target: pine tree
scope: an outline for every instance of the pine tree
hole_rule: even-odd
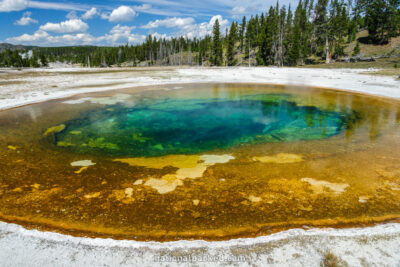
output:
[[[43,67],[47,67],[48,65],[48,61],[45,55],[43,53],[40,57],[41,66]]]
[[[278,28],[279,20],[278,15],[275,8],[270,7],[267,17],[266,16],[265,21],[261,26],[260,33],[258,39],[258,46],[257,61],[259,65],[271,65],[275,63],[275,58],[277,46],[278,36]]]
[[[251,17],[247,24],[246,36],[245,49],[246,57],[248,57],[250,61],[251,51],[257,46],[258,40],[257,35],[257,29],[259,26],[257,25],[258,21],[258,18],[257,20],[253,17]]]
[[[369,33],[369,37],[371,42],[377,44],[382,44],[387,43],[390,38],[397,35],[399,26],[398,23],[398,12],[400,1],[398,0],[366,0],[364,7],[365,9],[365,23]]]
[[[360,45],[359,41],[357,41],[356,46],[354,48],[353,52],[353,56],[356,56],[360,54]]]
[[[288,13],[287,16],[285,26],[285,37],[283,42],[284,50],[284,65],[289,65],[288,60],[288,54],[291,47],[292,37],[292,25],[293,15],[291,10],[291,6],[289,5],[287,13]]]
[[[295,13],[293,29],[291,34],[290,47],[287,58],[287,62],[290,66],[294,66],[298,64],[300,59],[301,53],[301,28],[300,30],[301,25],[300,24],[301,20],[300,15],[301,17],[301,2],[300,2],[297,8]]]
[[[246,29],[246,17],[243,17],[242,22],[242,24],[240,26],[239,36],[240,42],[240,50],[242,53],[244,48],[245,38],[244,40]]]
[[[212,64],[215,66],[221,66],[222,64],[223,55],[222,54],[223,52],[221,39],[220,34],[220,25],[218,19],[216,19],[216,20],[213,27],[213,36],[212,55]]]
[[[315,16],[314,23],[316,40],[315,40],[317,56],[318,55],[322,57],[325,56],[327,62],[329,60],[329,56],[328,37],[329,39],[328,33],[329,35],[328,28],[328,19],[327,12],[328,0],[318,0],[317,4],[315,8]]]
[[[282,66],[284,65],[285,47],[285,43],[284,41],[286,37],[286,25],[285,25],[287,17],[286,11],[286,7],[284,6],[283,6],[280,11],[279,17],[278,30],[278,40],[277,57],[276,62],[278,66]]]
[[[301,46],[300,55],[300,60],[301,64],[304,64],[305,60],[311,55],[311,46],[312,30],[312,26],[310,21],[309,20],[307,15],[309,11],[308,12],[308,7],[311,3],[307,0],[304,2],[300,1],[296,11],[299,13],[300,35],[300,42]]]
[[[227,64],[228,66],[232,66],[236,65],[235,54],[235,48],[236,32],[237,32],[236,28],[236,24],[233,22],[230,28],[229,34],[227,40]]]

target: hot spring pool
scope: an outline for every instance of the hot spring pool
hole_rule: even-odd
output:
[[[400,104],[396,101],[326,89],[242,84],[186,84],[182,85],[154,86],[76,96],[67,99],[55,100],[0,112],[0,218],[5,221],[18,223],[25,226],[77,235],[143,240],[156,240],[201,239],[214,240],[263,235],[289,228],[307,226],[326,227],[342,227],[367,224],[400,219]]]

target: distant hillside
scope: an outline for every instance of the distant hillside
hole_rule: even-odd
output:
[[[400,36],[394,37],[389,40],[387,44],[381,45],[367,44],[362,42],[368,35],[368,31],[364,30],[357,33],[357,40],[360,40],[360,53],[367,57],[375,56],[376,57],[383,56],[400,57]],[[356,40],[352,41],[345,50],[346,54],[351,55],[356,45]]]
[[[18,50],[28,50],[34,48],[34,46],[28,46],[18,45],[14,45],[7,43],[0,43],[0,53],[3,52],[8,49],[13,50],[11,51]]]

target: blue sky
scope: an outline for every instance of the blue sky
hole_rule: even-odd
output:
[[[184,35],[190,38],[197,36],[203,36],[211,31],[214,21],[218,18],[223,28],[228,27],[233,20],[240,18],[244,15],[256,14],[267,10],[271,4],[275,6],[276,0],[197,0],[192,1],[184,0],[144,0],[140,1],[126,0],[109,1],[101,0],[65,0],[61,1],[43,0],[32,1],[28,0],[0,0],[0,41],[15,44],[47,46],[80,45],[117,45],[129,43],[133,44],[142,42],[149,33],[157,37],[166,37]],[[283,0],[279,3],[287,5],[291,2],[294,6],[297,1],[289,0]]]

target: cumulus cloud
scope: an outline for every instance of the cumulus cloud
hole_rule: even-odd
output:
[[[160,27],[174,28],[178,28],[178,31],[172,34],[174,36],[184,36],[188,38],[203,37],[212,33],[214,23],[218,18],[220,25],[221,29],[224,33],[224,30],[229,27],[229,20],[225,19],[220,15],[216,15],[211,18],[210,21],[201,23],[200,24],[196,24],[194,19],[190,17],[191,18],[170,18],[162,20],[151,21],[147,24],[140,27],[146,29],[152,29]]]
[[[116,45],[124,44],[128,43],[133,44],[142,43],[146,38],[146,36],[134,33],[132,33],[132,30],[136,28],[135,26],[122,26],[119,24],[115,26],[114,26],[109,33],[103,36],[98,38],[99,43],[100,42],[106,42],[107,44]]]
[[[112,11],[111,14],[104,14],[104,13],[100,16],[104,19],[108,19],[111,22],[116,22],[131,21],[136,16],[136,12],[135,11],[132,7],[126,6],[121,6]]]
[[[65,46],[66,45],[80,45],[91,44],[95,42],[96,40],[94,37],[87,33],[69,34],[58,36],[53,36],[46,32],[42,30],[37,30],[33,35],[25,34],[17,37],[7,38],[7,42],[20,44],[37,45]]]
[[[35,45],[46,46],[86,45],[110,45],[114,46],[128,44],[138,44],[144,42],[147,36],[132,32],[137,27],[133,26],[122,26],[118,24],[111,29],[109,33],[101,36],[95,37],[88,33],[63,34],[61,35],[53,35],[43,30],[39,30],[32,34],[23,34],[23,35],[6,39],[7,42],[15,44]],[[166,38],[166,35],[153,34],[153,36],[162,37]]]
[[[244,15],[248,13],[248,11],[246,7],[241,6],[237,6],[233,8],[232,9],[230,12],[231,13],[233,18],[238,18],[242,15]]]
[[[19,11],[24,9],[27,8],[28,4],[28,0],[0,0],[0,12],[6,12],[15,11]]]
[[[181,35],[188,37],[186,38],[203,37],[212,33],[214,22],[218,19],[222,31],[223,33],[227,27],[228,29],[229,23],[230,22],[226,19],[222,19],[224,18],[220,15],[216,15],[211,18],[209,22],[205,22],[198,24],[187,25],[187,26],[181,29],[182,30],[177,33],[178,36]]]
[[[173,28],[174,27],[183,28],[189,25],[194,24],[195,20],[192,18],[191,17],[187,18],[179,18],[175,17],[173,18],[168,18],[163,20],[159,20],[151,21],[147,24],[140,27],[144,29],[151,29],[161,27]]]
[[[41,26],[39,30],[32,34],[24,34],[19,36],[6,39],[7,42],[18,44],[50,46],[79,45],[123,45],[127,43],[132,44],[136,44],[144,42],[147,36],[140,34],[134,32],[135,26],[125,26],[119,24],[115,26],[107,33],[101,36],[95,37],[86,32],[88,25],[79,18],[74,20],[69,20],[59,23],[48,23]],[[203,37],[212,33],[214,23],[218,18],[222,31],[229,27],[229,22],[220,15],[213,17],[207,22],[196,24],[193,18],[182,19],[176,18],[156,21],[152,23],[159,27],[174,27],[179,29],[171,35],[155,33],[149,33],[158,39],[163,38],[168,39],[172,36],[185,36],[189,38],[199,37]],[[61,35],[53,35],[48,32],[58,33]]]
[[[31,17],[32,13],[30,12],[25,12],[22,17],[18,20],[14,22],[15,25],[26,26],[30,24],[38,23],[38,21],[32,18]]]
[[[78,19],[78,15],[77,15],[76,11],[72,11],[70,12],[66,15],[66,19],[67,18],[71,20]]]
[[[40,40],[45,40],[49,35],[47,32],[38,30],[40,31],[37,31],[33,34],[32,35],[26,34],[21,35],[21,36],[9,38],[8,37],[7,42],[22,44],[36,44],[40,42]]]
[[[73,19],[58,23],[47,23],[44,25],[40,26],[40,30],[45,31],[47,31],[59,33],[69,33],[84,32],[89,28],[87,23],[86,23],[79,19]]]
[[[86,20],[91,19],[95,16],[98,15],[98,12],[96,8],[92,8],[86,12],[82,15],[82,18]]]

